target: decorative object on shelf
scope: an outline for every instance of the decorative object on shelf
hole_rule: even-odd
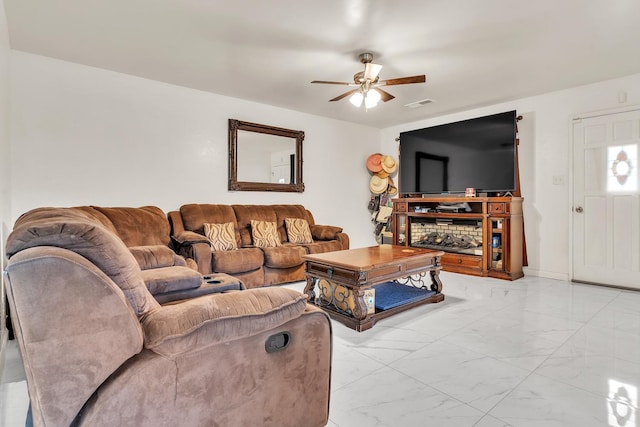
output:
[[[470,188],[466,188],[465,195],[467,197],[476,197],[476,192],[475,188],[474,188],[468,187]]]

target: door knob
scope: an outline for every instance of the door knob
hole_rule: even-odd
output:
[[[577,213],[581,213],[583,212],[583,208],[580,206],[579,206],[575,208],[575,210]]]

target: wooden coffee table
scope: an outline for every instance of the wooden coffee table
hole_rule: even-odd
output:
[[[310,303],[322,308],[334,319],[357,331],[363,331],[372,328],[376,321],[424,304],[442,302],[444,298],[439,273],[441,269],[440,258],[445,252],[442,251],[391,245],[376,246],[302,256],[305,260],[307,283],[305,289]],[[392,281],[424,290],[425,294],[424,298],[385,310],[368,311],[365,295],[375,285]],[[316,296],[316,287],[319,292]]]

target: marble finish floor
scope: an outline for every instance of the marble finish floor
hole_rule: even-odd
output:
[[[471,426],[480,427],[523,426],[566,427],[613,426],[638,427],[638,389],[640,385],[640,292],[636,292],[532,277],[527,277],[511,282],[442,272],[444,302],[420,307],[381,321],[370,330],[358,333],[334,321],[333,372],[329,427],[414,426]],[[28,401],[24,378],[9,354],[0,388],[0,426],[23,426]],[[303,283],[290,286],[302,290]]]

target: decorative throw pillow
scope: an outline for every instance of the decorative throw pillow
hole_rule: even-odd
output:
[[[254,247],[272,247],[281,246],[281,244],[277,231],[276,223],[274,222],[251,220],[251,228],[253,243]]]
[[[204,233],[211,244],[212,250],[217,251],[237,250],[237,243],[235,237],[235,227],[233,222],[223,223],[224,224],[204,223]]]
[[[309,225],[307,220],[299,218],[285,218],[285,223],[288,241],[292,243],[302,244],[309,243],[313,243],[313,241]]]

